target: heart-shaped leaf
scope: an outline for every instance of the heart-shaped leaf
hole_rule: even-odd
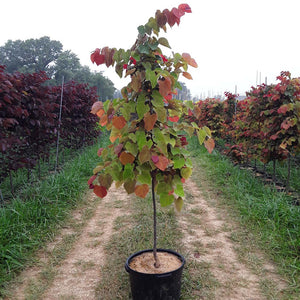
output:
[[[182,212],[181,211],[183,207],[184,202],[182,198],[183,197],[179,197],[174,200],[175,208],[178,212]]]
[[[138,197],[145,198],[147,195],[149,191],[149,187],[148,184],[144,184],[140,185],[137,185],[135,188],[135,193]]]
[[[126,124],[127,123],[124,117],[122,116],[114,116],[112,120],[112,125],[119,130],[121,130]]]
[[[204,141],[204,145],[206,149],[207,149],[209,153],[212,153],[213,149],[214,149],[215,145],[214,139],[210,138],[208,140]]]
[[[134,162],[135,158],[133,155],[124,151],[123,151],[120,156],[119,158],[120,162],[124,165],[129,164],[127,163],[132,164]]]
[[[147,131],[151,131],[153,128],[157,120],[157,115],[156,113],[150,114],[150,112],[146,112],[148,113],[144,114],[144,124],[145,128]]]
[[[103,198],[107,195],[107,189],[103,186],[95,185],[93,191],[98,197]]]

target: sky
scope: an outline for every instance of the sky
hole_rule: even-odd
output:
[[[151,0],[147,1],[137,0],[53,0],[49,1],[39,0],[12,0],[10,1],[1,1],[0,36],[0,46],[4,45],[7,40],[38,38],[48,36],[53,40],[59,40],[63,45],[65,50],[70,50],[78,56],[82,65],[87,65],[93,70],[100,71],[114,83],[116,88],[120,89],[127,84],[126,80],[120,79],[111,66],[108,70],[105,65],[97,66],[90,63],[90,55],[93,50],[107,46],[128,49],[134,44],[138,33],[137,26],[146,24],[150,17],[155,16],[156,10],[172,9],[182,3],[190,4],[193,13],[184,15],[179,26],[175,24],[171,29],[167,24],[167,34],[163,35],[167,38],[174,52],[182,53],[187,52],[198,62],[198,68],[190,67],[188,71],[194,79],[189,81],[182,76],[179,80],[185,83],[194,97],[209,97],[229,91],[241,95],[250,90],[252,86],[262,83],[276,83],[276,77],[280,75],[280,71],[290,71],[293,77],[300,77],[300,23],[299,18],[300,0]],[[163,52],[168,54],[168,48],[162,47]]]

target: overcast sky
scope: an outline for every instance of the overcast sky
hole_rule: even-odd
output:
[[[180,26],[175,25],[172,29],[168,26],[167,36],[173,52],[188,52],[198,63],[198,69],[190,67],[189,71],[193,77],[193,81],[182,78],[194,96],[218,94],[227,91],[235,92],[235,86],[240,96],[258,82],[265,82],[266,76],[268,83],[274,83],[281,71],[290,71],[293,77],[300,77],[300,0],[191,0],[187,1],[155,0],[144,1],[140,0],[86,0],[82,1],[68,0],[13,0],[9,1],[1,0],[0,35],[0,46],[4,45],[7,40],[37,38],[47,36],[62,43],[65,50],[70,50],[79,57],[82,65],[87,65],[94,70],[104,71],[104,75],[112,80],[117,88],[123,87],[127,81],[121,81],[112,68],[108,71],[104,65],[97,67],[93,66],[89,59],[91,52],[96,48],[101,48],[105,46],[128,49],[135,41],[137,34],[137,27],[146,23],[150,17],[154,16],[157,9],[172,9],[182,3],[189,3],[193,12],[182,17]]]

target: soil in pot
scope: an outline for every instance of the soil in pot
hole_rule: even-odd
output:
[[[154,261],[153,252],[145,252],[135,257],[131,260],[129,265],[131,269],[141,273],[152,274],[160,274],[170,272],[177,269],[181,267],[182,263],[182,261],[175,255],[171,253],[165,252],[157,252],[157,255],[160,263],[160,267],[156,268],[154,265]]]
[[[181,282],[181,278],[185,260],[183,256],[171,250],[163,249],[157,249],[157,253],[160,261],[161,267],[159,268],[155,268],[154,263],[153,250],[151,249],[136,252],[128,258],[125,265],[125,269],[129,273],[132,299],[135,300],[179,300],[180,296]]]

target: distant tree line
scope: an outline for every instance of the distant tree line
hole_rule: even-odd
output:
[[[60,85],[62,81],[62,77],[64,77],[64,82],[75,81],[79,83],[86,83],[91,87],[96,87],[98,96],[100,100],[112,99],[115,89],[114,84],[107,78],[102,75],[102,72],[92,72],[88,66],[81,66],[78,56],[69,50],[63,51],[63,46],[61,42],[53,40],[46,36],[36,39],[29,39],[24,41],[20,40],[8,40],[5,45],[0,47],[0,65],[6,65],[6,72],[13,73],[17,71],[23,73],[36,73],[42,71],[46,72],[49,79],[45,84],[52,86],[56,86]]]

